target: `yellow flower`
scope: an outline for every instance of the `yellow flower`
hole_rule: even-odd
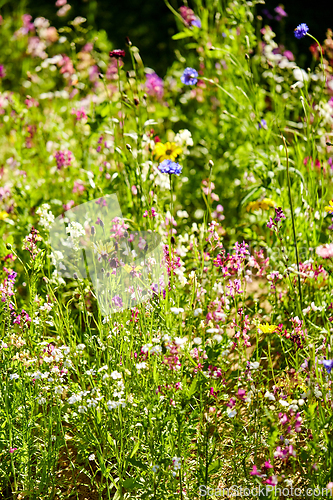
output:
[[[142,268],[142,266],[133,267],[128,264],[125,264],[123,267],[124,269],[127,273],[136,272],[140,271]]]
[[[258,329],[263,333],[271,333],[275,332],[278,327],[277,325],[269,325],[267,322],[266,325],[260,323]]]
[[[274,208],[276,206],[276,202],[273,200],[268,198],[264,198],[260,203],[262,209],[264,210],[268,210],[270,208]]]
[[[325,207],[325,211],[331,214],[332,216],[333,214],[333,200],[329,201],[329,206],[327,206]]]
[[[164,144],[160,142],[157,142],[153,151],[153,155],[158,159],[159,163],[160,163],[166,159],[169,159],[173,161],[182,153],[182,149],[173,142],[168,142]]]
[[[262,209],[263,210],[268,210],[269,208],[273,208],[276,206],[276,202],[274,200],[267,198],[262,199],[264,200],[259,200],[252,202],[249,203],[246,209],[248,212],[251,211]]]
[[[1,221],[5,220],[8,216],[9,214],[5,211],[1,211],[0,214],[0,221]]]

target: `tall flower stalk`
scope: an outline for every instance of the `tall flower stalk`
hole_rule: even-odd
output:
[[[291,213],[293,233],[295,252],[297,266],[298,274],[297,278],[298,280],[299,297],[300,301],[300,307],[302,311],[302,296],[300,276],[299,260],[296,234],[295,225],[294,213],[293,208],[291,192],[291,188],[289,168],[289,158],[287,145],[285,139],[283,135],[281,136],[284,146],[286,153],[286,169],[287,173],[288,191],[289,200]]]

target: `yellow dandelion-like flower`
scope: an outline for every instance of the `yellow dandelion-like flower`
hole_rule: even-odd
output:
[[[276,331],[278,327],[277,325],[270,325],[267,323],[265,324],[259,324],[259,325],[258,329],[263,333],[272,333]]]
[[[260,208],[259,203],[258,201],[254,202],[250,202],[247,206],[246,210],[247,212],[257,210]]]
[[[251,202],[248,204],[246,209],[248,212],[251,211],[259,210],[260,209],[265,210],[269,210],[269,208],[273,208],[276,206],[276,202],[274,200],[267,198],[262,199],[264,200],[259,200]]]
[[[159,163],[160,163],[166,159],[169,159],[173,161],[182,153],[182,149],[173,142],[168,142],[164,144],[160,142],[157,142],[153,151],[153,155],[158,159]]]
[[[270,208],[274,208],[276,206],[276,202],[273,200],[268,198],[264,198],[260,203],[260,208],[262,208],[264,210],[268,210]]]
[[[325,211],[331,214],[332,216],[333,214],[333,200],[329,201],[329,206],[327,206],[325,207]]]
[[[5,220],[8,216],[9,214],[5,211],[1,211],[0,214],[0,221],[1,221]]]

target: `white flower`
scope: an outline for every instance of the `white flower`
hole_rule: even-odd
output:
[[[46,399],[43,397],[39,396],[37,399],[38,404],[39,404],[41,405],[46,403]]]
[[[287,401],[283,400],[279,400],[280,405],[284,407],[288,407],[289,405],[289,403]]]
[[[73,394],[69,399],[68,397],[67,403],[71,405],[77,403],[75,402],[81,401],[82,398],[81,395],[78,394],[78,395]]]
[[[55,218],[51,211],[48,210],[51,208],[49,204],[44,204],[36,210],[36,214],[40,216],[40,220],[39,222],[44,228],[49,229],[51,228],[55,220]]]
[[[265,396],[267,398],[270,400],[273,400],[271,401],[275,400],[275,398],[274,394],[273,394],[268,391],[266,391]]]
[[[322,393],[317,386],[316,388],[315,386],[314,390],[314,394],[316,398],[320,398],[322,397]]]
[[[202,308],[196,308],[193,313],[194,316],[196,317],[200,315],[201,313],[202,315]]]
[[[218,333],[219,331],[219,329],[217,328],[210,328],[205,331],[208,333]]]
[[[69,237],[71,242],[74,249],[77,250],[79,249],[78,244],[78,239],[86,234],[85,230],[82,225],[78,222],[74,221],[71,221],[66,229],[66,233],[70,235]]]
[[[87,411],[87,407],[85,406],[79,406],[78,408],[78,412],[81,413],[85,413]]]
[[[172,307],[171,306],[170,311],[177,315],[182,312],[184,312],[184,309],[182,308]]]
[[[64,392],[64,387],[60,386],[56,386],[54,389],[55,394],[60,395]]]
[[[111,378],[115,380],[117,379],[121,379],[122,375],[117,371],[113,371],[110,376],[111,376]]]
[[[249,365],[251,369],[255,370],[259,368],[259,362],[250,362]]]
[[[18,379],[20,378],[18,374],[16,373],[12,373],[14,374],[11,374],[9,378],[10,378],[10,380]]]
[[[76,350],[81,351],[83,351],[85,348],[86,347],[85,344],[79,344],[76,346]]]
[[[90,461],[94,461],[95,459],[96,458],[94,453],[93,453],[89,455],[88,460]]]
[[[196,345],[200,345],[202,343],[202,339],[200,337],[196,337],[193,339],[193,343],[198,344]]]
[[[222,340],[222,335],[218,334],[216,334],[213,336],[213,340],[217,341],[219,344]]]
[[[154,465],[153,464],[152,469],[155,474],[160,467],[159,466],[159,465]]]
[[[151,354],[155,354],[153,353],[160,354],[162,351],[162,347],[160,345],[156,345],[152,347],[150,351]]]
[[[188,340],[187,337],[179,338],[180,337],[176,337],[175,336],[174,341],[178,346],[182,347],[187,341]]]
[[[189,153],[187,146],[193,146],[193,140],[191,136],[191,132],[186,129],[182,129],[184,130],[181,130],[176,134],[174,138],[174,142],[181,147],[182,147],[184,155]]]
[[[137,363],[136,366],[137,370],[140,370],[146,368],[147,366],[146,362],[140,362],[142,363]]]
[[[232,410],[232,409],[228,407],[226,411],[227,411],[227,414],[229,418],[233,418],[237,413],[237,410]]]

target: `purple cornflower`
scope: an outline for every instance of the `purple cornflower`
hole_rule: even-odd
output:
[[[308,24],[302,23],[296,27],[294,31],[294,34],[297,39],[300,39],[304,37],[308,33],[309,29],[307,25]]]
[[[158,98],[162,98],[164,93],[163,86],[164,83],[162,78],[161,78],[155,73],[151,74],[147,74],[146,77],[146,82],[145,84],[148,95],[155,96]]]
[[[181,75],[181,82],[184,84],[189,85],[193,85],[197,83],[198,79],[198,73],[195,69],[188,67],[184,70],[182,77]]]
[[[322,363],[324,366],[328,374],[330,374],[333,367],[333,359],[329,360],[323,360]]]
[[[280,18],[287,17],[287,14],[284,9],[283,9],[281,5],[278,5],[280,6],[275,7],[274,11],[278,14],[279,18],[277,18],[277,20],[281,20],[282,19]]]
[[[159,164],[159,170],[163,173],[179,175],[182,171],[182,167],[177,163],[172,161],[172,160],[167,159],[165,160]]]

